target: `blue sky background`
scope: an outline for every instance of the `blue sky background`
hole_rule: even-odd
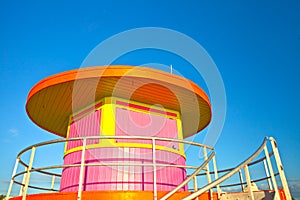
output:
[[[299,124],[300,80],[300,2],[291,0],[237,1],[212,1],[108,1],[62,1],[41,2],[37,1],[0,1],[0,74],[1,107],[2,114],[0,120],[0,153],[1,157],[0,176],[0,195],[6,192],[17,153],[25,147],[38,142],[55,138],[57,137],[42,130],[30,121],[25,112],[25,104],[28,92],[38,81],[50,75],[79,67],[84,59],[92,49],[102,41],[115,34],[130,29],[142,27],[162,27],[172,29],[186,34],[202,45],[210,55],[216,64],[224,81],[227,98],[227,114],[223,132],[216,145],[218,164],[221,168],[234,166],[246,158],[258,147],[265,136],[272,136],[277,140],[288,180],[295,190],[300,190],[300,137]],[[185,62],[167,53],[149,50],[130,54],[121,58],[115,62],[119,64],[138,65],[146,63],[160,63],[166,65],[173,64],[174,68],[182,73],[188,78],[206,88],[199,77],[195,77],[188,67],[184,66]]]

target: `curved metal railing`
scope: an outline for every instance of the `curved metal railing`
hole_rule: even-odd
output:
[[[150,137],[137,136],[133,138],[132,136],[91,136],[87,137],[80,137],[74,138],[53,140],[32,145],[24,149],[18,154],[7,194],[7,199],[9,199],[13,185],[15,184],[20,186],[19,196],[22,196],[22,199],[26,199],[28,188],[51,192],[60,190],[54,188],[55,181],[62,176],[60,173],[52,172],[49,170],[61,169],[59,170],[70,167],[79,167],[80,169],[78,196],[80,200],[83,188],[84,172],[84,167],[89,166],[100,166],[104,165],[117,166],[145,166],[153,168],[153,199],[158,199],[157,194],[157,177],[156,173],[157,167],[171,167],[194,170],[192,174],[188,175],[184,181],[175,188],[160,199],[162,200],[166,200],[186,185],[192,182],[194,187],[188,189],[193,193],[184,198],[186,200],[194,199],[206,192],[209,191],[210,199],[213,199],[213,189],[216,188],[219,200],[222,193],[221,188],[226,187],[241,186],[241,190],[244,191],[245,185],[250,186],[252,182],[257,182],[265,180],[268,180],[269,189],[275,191],[275,199],[279,199],[278,189],[275,177],[280,176],[281,183],[287,200],[291,199],[278,151],[276,141],[272,138],[265,138],[261,146],[248,158],[234,168],[223,170],[217,170],[214,148],[206,145],[184,140],[166,138]],[[85,153],[87,145],[87,140],[92,140],[95,139],[99,139],[103,140],[108,139],[151,140],[152,158],[152,163],[145,164],[137,163],[97,163],[85,163]],[[82,140],[83,142],[81,163],[64,165],[55,165],[40,167],[33,167],[33,163],[35,155],[36,149],[44,146],[72,141],[76,141],[77,140]],[[168,141],[174,143],[188,144],[203,149],[203,153],[204,161],[197,166],[184,165],[166,164],[156,163],[157,141]],[[51,177],[51,187],[44,187],[35,185],[30,182],[30,175],[33,173],[39,173]],[[263,161],[266,177],[251,180],[248,166],[254,166]],[[239,172],[240,182],[238,183],[227,184],[219,185]],[[206,176],[207,180],[207,184],[200,188],[198,188],[198,184],[197,177]],[[274,173],[272,163],[270,159],[271,156],[275,157],[275,162],[277,166],[278,173]],[[24,162],[23,155],[30,152],[30,157],[29,162]],[[268,140],[271,143],[273,151],[269,154],[267,147]],[[251,187],[248,187],[249,197],[254,200],[254,196]],[[22,165],[26,170],[18,172],[18,165]],[[265,156],[259,159],[255,160],[264,150]],[[243,181],[243,177],[241,171],[243,168],[246,182]],[[213,150],[208,157],[207,150]],[[213,170],[209,170],[212,160]],[[222,176],[218,177],[220,173],[227,173]],[[22,181],[18,181],[17,179],[23,177]],[[211,175],[214,175],[214,180],[212,181]]]
[[[78,195],[78,199],[81,199],[81,195],[83,182],[83,171],[84,167],[89,166],[103,166],[101,165],[110,166],[144,166],[153,167],[153,176],[154,178],[153,183],[154,199],[157,199],[157,191],[156,168],[159,167],[172,167],[184,169],[197,169],[197,166],[182,165],[170,164],[164,164],[156,163],[156,155],[155,151],[159,145],[157,145],[157,141],[168,141],[174,143],[179,143],[187,145],[190,145],[205,149],[213,150],[213,147],[206,145],[190,141],[176,139],[166,138],[151,137],[135,136],[134,138],[131,136],[91,136],[87,137],[81,137],[64,139],[60,139],[43,142],[36,144],[30,146],[24,149],[18,154],[12,177],[7,194],[7,198],[9,198],[12,190],[13,184],[21,185],[19,195],[26,199],[28,188],[39,190],[48,191],[60,191],[54,188],[54,181],[57,177],[61,177],[61,174],[57,173],[50,172],[49,170],[58,169],[62,169],[70,167],[80,167],[80,175]],[[99,139],[103,140],[114,139],[146,140],[151,140],[152,158],[152,163],[125,163],[95,163],[89,164],[84,162],[84,159],[82,159],[81,163],[77,164],[54,165],[42,167],[33,167],[33,163],[35,154],[37,148],[49,145],[60,143],[65,143],[70,141],[83,140],[82,154],[82,158],[85,157],[85,153],[87,140],[92,140],[95,139]],[[51,187],[43,187],[34,185],[30,183],[30,175],[33,173],[38,173],[53,177],[52,178]],[[31,153],[30,158],[28,163],[24,161],[23,157],[25,153]],[[19,164],[25,167],[25,171],[16,172]],[[22,182],[18,181],[17,178],[22,177],[20,176],[24,176]]]
[[[266,172],[266,177],[261,178],[252,180],[250,181],[255,183],[266,180],[268,181],[268,185],[271,191],[272,189],[273,191],[272,185],[270,181],[271,177],[266,163],[266,156],[263,157],[248,164],[248,167],[256,165],[262,162],[263,162],[264,166],[265,174]],[[248,184],[242,180],[244,179],[240,178],[240,181],[235,183],[220,185],[220,188],[224,188],[237,186],[241,186],[241,191],[245,190],[244,189],[244,185]],[[232,171],[235,168],[227,168],[229,169],[219,170],[216,172],[219,174]],[[204,176],[207,174],[203,173],[200,173],[195,176],[199,177]],[[269,157],[273,156],[274,154],[275,153],[271,152],[269,153]],[[279,175],[278,171],[277,173],[274,174],[275,177]],[[239,171],[239,175],[240,177],[242,176],[241,171]],[[212,172],[210,172],[211,175],[215,173],[213,170]],[[192,191],[192,189],[189,190]],[[200,189],[199,187],[198,189]]]
[[[279,200],[280,198],[276,181],[275,176],[279,175],[280,177],[286,200],[292,200],[289,190],[284,173],[277,146],[276,142],[273,137],[269,138],[266,137],[263,142],[261,146],[249,157],[244,161],[238,165],[234,168],[224,170],[221,172],[227,172],[226,174],[220,177],[215,179],[214,181],[209,183],[186,197],[182,200],[191,200],[196,198],[205,192],[210,190],[216,187],[220,187],[220,184],[231,177],[236,173],[240,173],[241,178],[241,169],[243,169],[246,177],[246,182],[248,189],[249,196],[251,200],[255,200],[254,195],[251,185],[252,182],[257,182],[263,180],[268,180],[270,189],[275,191],[274,198]],[[265,168],[267,177],[262,178],[251,181],[248,167],[256,164],[263,161],[267,161],[267,166],[265,162],[264,163]],[[277,165],[278,173],[274,174],[272,164],[270,158],[274,154],[276,165]],[[273,150],[271,153],[268,152],[267,145],[268,140],[269,142],[270,140]],[[265,157],[262,158],[255,161],[252,161],[260,155],[263,150],[265,153]],[[241,180],[242,189],[244,190],[243,186],[245,183]],[[226,186],[234,186],[239,184],[231,184]],[[221,195],[219,193],[218,197],[219,199]],[[271,175],[269,175],[269,170],[270,172]],[[270,181],[271,178],[272,184]]]

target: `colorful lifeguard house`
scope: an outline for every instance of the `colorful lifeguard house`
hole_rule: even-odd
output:
[[[213,183],[209,169],[209,162],[213,159],[215,181],[219,180],[217,172],[215,158],[212,152],[209,157],[206,150],[213,150],[212,147],[184,140],[205,128],[210,122],[212,115],[210,101],[204,91],[192,81],[176,75],[149,68],[128,66],[105,66],[99,67],[84,68],[65,72],[46,78],[35,85],[29,93],[26,104],[26,111],[31,120],[40,127],[65,139],[34,145],[21,152],[18,156],[10,187],[7,196],[10,197],[13,182],[21,184],[20,195],[10,199],[176,199],[214,199],[220,199],[222,192],[218,183],[212,187],[216,189],[215,193],[210,187],[200,194],[196,179],[201,170],[205,170],[209,185]],[[37,147],[59,142],[65,142],[64,154],[56,156],[63,156],[64,163],[60,165],[41,167],[33,167],[34,152]],[[53,182],[49,193],[28,194],[28,188],[42,189],[39,187],[30,185],[30,174],[34,172],[48,174],[52,177],[59,176],[59,188],[55,190]],[[185,145],[194,145],[204,150],[204,162],[198,167],[186,166]],[[31,156],[27,165],[21,158],[24,152],[31,150]],[[20,162],[26,167],[26,171],[17,174],[17,167]],[[61,174],[49,173],[47,169],[62,168]],[[276,189],[275,197],[285,198],[283,191]],[[246,184],[251,185],[247,168],[245,168]],[[194,187],[192,192],[188,187],[188,183],[192,179]],[[16,177],[24,175],[22,183],[16,181]],[[187,175],[187,169],[194,169],[193,174]],[[250,194],[255,197],[254,191],[248,188]],[[248,166],[251,159],[240,168]]]

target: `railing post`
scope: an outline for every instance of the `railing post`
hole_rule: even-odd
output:
[[[169,192],[160,199],[161,200],[166,200],[168,199],[174,194],[181,188],[194,178],[196,176],[197,176],[200,171],[202,171],[207,164],[212,158],[215,154],[215,152],[212,152],[207,160],[204,161],[195,171],[182,182],[178,185],[171,191]],[[190,195],[196,195],[191,198],[186,197],[190,200],[191,199],[194,199],[200,195],[198,193],[198,195],[196,194],[200,191],[199,190],[195,192]]]
[[[198,191],[197,178],[197,176],[194,176],[193,178],[194,192]],[[195,200],[198,200],[200,198],[196,197]]]
[[[264,159],[263,162],[266,175],[268,177],[267,181],[268,180],[269,189],[272,190],[273,190],[273,186],[272,186],[270,178],[270,174],[267,166],[266,159]]]
[[[31,154],[28,169],[27,167],[27,171],[24,185],[22,193],[22,200],[26,200],[26,197],[29,183],[31,170],[32,170],[33,161],[34,159],[36,147],[34,145],[31,150]]]
[[[216,161],[216,156],[214,156],[213,159],[214,172],[215,176],[215,180],[219,179],[218,178],[218,171]],[[218,199],[220,199],[221,195],[221,191],[220,186],[218,183],[217,188]]]
[[[17,158],[15,163],[13,171],[11,181],[10,179],[10,184],[7,192],[6,199],[9,199],[10,197],[11,192],[14,181],[13,178],[15,176],[17,169],[19,161],[19,158]]]
[[[156,147],[155,140],[156,139],[152,138],[152,154],[153,170],[153,196],[154,200],[157,200],[157,173],[156,169],[157,171],[156,166]]]
[[[281,160],[279,155],[278,148],[276,142],[274,138],[270,137],[271,144],[274,154],[274,155],[278,170],[282,184],[284,190],[285,196],[287,200],[291,200],[292,199],[291,196],[288,185],[284,172]]]
[[[51,190],[54,191],[55,178],[56,178],[54,174],[52,177],[51,188]]]
[[[244,193],[244,188],[243,181],[244,183],[243,179],[242,172],[243,171],[239,170],[239,177],[241,185],[241,188]]]
[[[280,198],[279,199],[279,194],[277,185],[276,180],[275,178],[273,169],[272,164],[270,159],[268,149],[266,145],[264,148],[266,158],[270,173],[271,177],[271,178],[275,192],[274,199],[275,199],[279,200]]]
[[[19,196],[22,196],[23,194],[23,189],[24,187],[27,174],[27,173],[24,173],[23,177],[22,182],[22,184],[19,191]],[[27,172],[27,168],[26,166],[24,172],[26,171]]]
[[[86,143],[86,138],[83,138],[83,144],[82,148],[81,161],[80,169],[79,182],[78,194],[77,195],[77,200],[81,200],[83,187],[84,174],[85,160]]]
[[[209,163],[207,163],[206,167],[206,171],[207,181],[209,185],[211,183],[211,179],[209,167]],[[206,160],[208,159],[207,154],[207,152],[206,147],[203,147],[204,159]],[[213,192],[211,188],[209,191],[210,200],[213,200]]]
[[[250,173],[249,172],[248,165],[245,165],[244,170],[247,184],[248,190],[248,194],[249,192],[250,198],[251,200],[255,200],[254,197],[253,191],[251,185]]]

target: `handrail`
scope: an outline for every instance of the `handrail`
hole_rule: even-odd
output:
[[[264,160],[266,160],[266,156],[263,157],[248,164],[248,166],[251,166],[256,164]],[[270,157],[275,154],[274,153],[274,152],[273,151],[269,153],[269,157]]]
[[[214,148],[210,146],[207,145],[184,140],[167,138],[157,137],[137,136],[134,137],[130,136],[90,136],[86,137],[81,137],[71,138],[57,139],[38,143],[27,147],[20,152],[17,156],[18,160],[19,158],[19,163],[28,169],[28,165],[21,159],[22,155],[28,151],[29,151],[34,147],[38,147],[48,145],[50,144],[63,143],[71,141],[82,140],[85,138],[88,140],[97,139],[123,139],[144,140],[150,140],[154,139],[160,141],[169,141],[186,144],[192,145],[213,150]],[[43,174],[50,175],[52,175],[60,177],[62,175],[55,173],[48,172],[42,171],[38,171]],[[184,167],[187,168],[193,168],[195,169],[197,167],[189,166]],[[14,178],[22,174],[17,174],[11,178],[13,179],[14,181]],[[39,170],[33,170],[36,168],[31,168],[33,169],[29,171],[37,171]],[[64,167],[59,167],[62,168]]]
[[[160,199],[161,200],[165,200],[172,196],[174,194],[181,188],[196,176],[209,162],[215,155],[215,152],[212,152],[208,158],[196,169],[192,175],[188,177],[181,183],[175,188],[171,191],[169,192]]]
[[[23,154],[33,149],[50,144],[65,143],[69,141],[83,140],[102,139],[123,139],[140,140],[144,140],[167,141],[180,143],[187,144],[195,146],[202,148],[207,148],[213,150],[214,148],[207,145],[197,143],[190,141],[168,138],[155,137],[137,136],[134,137],[130,136],[88,136],[86,137],[80,137],[63,139],[59,139],[42,142],[29,146],[22,150],[17,156],[18,163],[26,168],[31,167],[29,170],[22,171],[18,173],[13,173],[11,180],[14,183],[25,187],[42,190],[53,191],[57,191],[53,188],[49,189],[51,188],[37,186],[27,183],[20,182],[15,179],[21,175],[25,175],[28,173],[36,172],[51,176],[57,177],[61,177],[61,174],[56,173],[47,171],[47,170],[63,168],[72,167],[81,167],[81,164],[56,165],[54,165],[43,167],[39,167],[37,168],[29,165],[25,162],[22,159]],[[177,165],[173,164],[155,163],[142,163],[144,164],[136,163],[104,163],[106,164],[98,163],[84,163],[84,166],[94,166],[109,165],[113,166],[114,165],[139,166],[174,167],[186,169],[197,169],[197,166]],[[154,148],[159,145],[156,144]]]
[[[21,156],[26,152],[30,150],[34,147],[44,146],[49,144],[62,143],[71,141],[82,140],[85,138],[89,140],[96,139],[124,139],[143,140],[151,140],[154,138],[155,140],[162,141],[168,141],[186,144],[192,145],[204,148],[207,148],[211,150],[214,150],[214,148],[210,146],[203,144],[197,143],[190,141],[183,140],[177,139],[167,138],[157,137],[137,136],[131,137],[133,136],[90,136],[86,137],[81,137],[71,138],[59,139],[42,142],[29,146],[21,151],[16,157],[20,159],[19,163],[26,167],[28,167],[28,165],[24,162],[22,161]]]
[[[191,194],[184,198],[182,199],[185,200],[191,200],[197,197],[206,191],[211,189],[213,188],[222,182],[229,178],[236,173],[241,169],[248,164],[261,153],[266,145],[268,138],[266,137],[263,142],[262,144],[253,154],[240,164],[231,171],[208,184],[199,190]]]
[[[153,164],[151,163],[104,163],[106,164],[98,163],[88,163],[83,166],[108,166],[106,165],[113,166],[140,166],[153,167]],[[39,173],[45,172],[42,170],[55,169],[73,167],[79,167],[82,165],[80,164],[69,164],[67,165],[59,165],[49,166],[37,168],[31,168],[33,169],[29,171],[32,172],[41,172]],[[197,169],[197,167],[191,166],[182,165],[166,164],[156,164],[157,167],[171,167],[178,168],[193,169]],[[16,173],[12,178],[14,182],[15,183],[21,185],[25,185],[15,180],[15,178],[22,175],[27,173],[27,171],[23,171],[19,173]],[[54,189],[48,189],[44,188],[41,190],[46,190],[51,191]],[[35,188],[35,186],[34,186],[30,186],[28,187]],[[59,173],[59,177],[61,176]],[[50,175],[52,174],[50,173],[49,173]]]
[[[151,140],[154,138],[155,140],[164,141],[178,142],[179,143],[189,144],[201,147],[205,147],[209,149],[214,150],[214,148],[210,146],[203,144],[198,143],[190,141],[178,139],[168,138],[158,137],[138,136],[119,136],[113,135],[115,136],[95,136],[79,137],[69,138],[59,139],[42,142],[29,146],[21,151],[18,155],[17,157],[19,158],[23,153],[29,150],[33,147],[37,147],[42,146],[49,144],[64,142],[79,140],[83,140],[85,137],[87,140],[100,139],[124,139],[143,140]]]
[[[239,183],[229,184],[220,186],[220,184],[244,168],[246,174],[247,167],[264,161],[265,165],[268,157],[274,156],[277,163],[276,156],[279,157],[278,152],[273,151],[269,153],[266,149],[268,140],[274,143],[277,149],[276,143],[269,138],[266,137],[260,147],[249,157],[234,168],[219,170],[215,167],[213,172],[208,170],[210,169],[205,168],[214,157],[215,153],[214,151],[207,157],[199,167],[186,165],[178,165],[171,163],[158,163],[154,162],[150,163],[139,163],[127,162],[117,163],[113,162],[105,163],[98,163],[68,164],[32,167],[32,163],[27,164],[21,159],[25,157],[23,154],[36,148],[42,146],[59,143],[65,143],[69,141],[81,140],[104,139],[120,139],[143,140],[152,140],[152,151],[160,146],[154,141],[167,141],[188,144],[201,148],[207,148],[213,150],[215,149],[206,145],[184,140],[166,138],[152,137],[138,136],[134,137],[130,136],[89,136],[87,137],[80,137],[64,139],[58,139],[39,143],[30,146],[24,149],[18,154],[15,169],[19,163],[20,164],[25,167],[25,171],[18,172],[14,170],[8,192],[7,194],[10,194],[12,184],[16,184],[21,185],[21,188],[29,188],[50,191],[59,191],[54,188],[54,183],[55,177],[61,177],[60,172],[51,171],[55,169],[62,169],[70,167],[103,166],[103,165],[118,166],[144,166],[156,168],[157,167],[166,167],[186,169],[193,169],[194,172],[190,175],[187,175],[186,179],[176,187],[162,197],[161,200],[166,200],[193,179],[194,179],[194,193],[191,194],[185,197],[184,200],[190,200],[195,198],[207,191],[217,187],[225,187],[241,185],[243,191],[245,184],[249,185],[252,182],[256,182],[264,180],[268,180],[270,189],[272,190],[272,185],[270,181],[271,176],[279,176],[281,172],[275,173],[271,171],[269,176],[267,166],[265,166],[266,177],[254,180],[250,180],[250,175],[246,176],[247,182],[245,182],[241,179]],[[29,178],[27,177],[26,181],[21,182],[16,178],[20,176],[26,177],[26,174],[34,173],[33,172],[44,174],[48,176],[52,176],[52,184],[51,188],[46,186],[38,186],[34,183],[29,183]],[[197,188],[197,179],[196,177],[204,175],[208,176],[215,173],[227,173],[220,177],[215,176],[215,179],[212,183],[209,179],[205,186],[201,188]],[[265,148],[265,156],[255,160],[263,150]],[[254,198],[253,193],[250,187],[249,192],[253,200]],[[203,169],[207,173],[200,173]],[[22,196],[26,195],[26,190]],[[154,199],[157,197],[154,193]],[[218,191],[218,197],[220,194],[218,189]],[[272,179],[273,184],[277,184],[275,183]],[[152,187],[155,189],[156,185]],[[276,185],[273,187],[277,189]],[[276,192],[277,196],[278,198],[278,192]],[[155,185],[155,179],[153,183]]]
[[[248,164],[248,166],[251,166],[261,162],[264,160],[266,160],[266,156],[263,157]],[[226,172],[231,171],[235,168],[234,167],[232,168],[225,169],[221,170],[218,170],[217,173],[222,173]],[[203,176],[207,174],[205,173],[201,173],[197,174],[197,176]],[[270,158],[271,156],[275,154],[274,153],[273,151],[269,153]],[[210,174],[214,174],[216,172],[212,171],[211,170]]]
[[[146,166],[153,167],[153,164],[151,163],[108,163],[103,164],[101,163],[89,163],[91,164],[86,164],[83,166],[108,166],[106,165],[113,166]],[[62,168],[75,167],[79,167],[82,165],[80,164],[69,164],[67,165],[58,165],[46,167],[36,168],[35,168],[29,171],[32,172],[44,172],[41,170],[54,169]],[[197,167],[181,165],[165,164],[156,164],[157,167],[169,167],[180,168],[193,169],[197,169]],[[19,185],[25,185],[15,180],[16,177],[23,175],[27,173],[27,171],[23,171],[19,173],[16,173],[12,178],[14,182],[15,183]],[[42,187],[30,186],[30,185],[27,187],[43,190],[53,191],[53,189],[41,188]]]

